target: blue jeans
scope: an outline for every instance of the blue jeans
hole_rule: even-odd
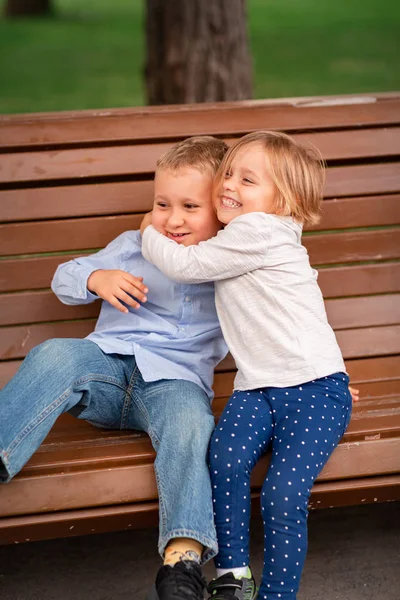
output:
[[[347,375],[339,373],[318,380],[287,388],[269,388],[234,392],[221,417],[210,444],[210,466],[214,498],[215,520],[218,535],[219,553],[215,561],[217,567],[227,569],[249,565],[250,474],[258,459],[271,447],[273,456],[262,488],[261,505],[264,524],[264,568],[257,600],[295,600],[307,549],[307,507],[312,485],[340,440],[350,420],[351,404]]]
[[[213,520],[211,485],[207,463],[207,450],[214,423],[209,399],[203,390],[194,383],[183,380],[163,380],[145,383],[136,365],[134,357],[104,353],[93,341],[77,339],[52,339],[38,346],[29,353],[15,376],[0,393],[0,481],[9,481],[24,465],[42,442],[61,413],[68,412],[99,427],[118,429],[134,429],[147,432],[157,453],[155,469],[159,495],[160,521],[159,551],[161,556],[169,540],[179,537],[194,538],[204,546],[203,561],[210,559],[217,551],[216,535]]]

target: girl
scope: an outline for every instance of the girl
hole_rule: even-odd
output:
[[[311,268],[306,250],[301,244],[302,225],[318,222],[324,179],[323,163],[315,151],[307,149],[285,134],[273,132],[255,132],[243,137],[231,147],[215,177],[215,203],[218,219],[227,226],[215,237],[196,246],[184,247],[148,226],[143,235],[143,255],[174,280],[194,283],[215,280],[216,305],[224,336],[238,368],[233,394],[213,435],[210,447],[210,462],[219,553],[216,560],[217,578],[208,586],[213,600],[242,598],[252,600],[257,595],[249,564],[250,474],[257,461],[268,449],[272,449],[272,458],[262,490],[261,501],[265,532],[263,573],[258,600],[295,600],[306,554],[307,538],[307,507],[312,485],[344,433],[350,419],[351,399],[344,363],[334,334],[327,321],[322,295],[317,283],[317,272]],[[183,225],[176,223],[173,235],[184,234]],[[160,199],[159,210],[168,209]]]

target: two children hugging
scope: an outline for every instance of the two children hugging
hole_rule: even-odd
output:
[[[217,541],[213,518],[213,502],[220,541],[220,551],[217,564],[219,577],[210,584],[211,598],[254,598],[256,593],[247,558],[243,558],[245,546],[240,524],[225,529],[219,525],[228,502],[220,501],[217,492],[213,500],[207,461],[207,453],[214,422],[210,407],[213,369],[228,351],[217,319],[213,283],[176,283],[143,257],[140,232],[130,231],[121,235],[99,253],[60,265],[54,277],[51,288],[65,304],[83,304],[102,299],[101,311],[94,332],[85,339],[57,339],[44,342],[29,353],[16,375],[0,393],[0,481],[7,482],[22,468],[39,446],[60,414],[66,411],[99,427],[142,430],[147,432],[157,453],[155,468],[160,501],[159,551],[164,560],[149,598],[162,600],[203,598],[205,584],[200,565],[217,554]],[[163,235],[169,250],[191,248],[212,238],[211,245],[233,226],[217,234],[224,220],[214,209],[211,199],[213,180],[228,147],[221,141],[205,136],[190,139],[175,145],[157,162],[153,224]],[[244,446],[231,442],[225,454],[219,434],[213,438],[210,456],[217,460]],[[241,541],[240,560],[230,552],[226,535]],[[273,365],[283,330],[276,332],[275,347],[263,349]],[[254,381],[259,388],[257,402],[264,405],[271,386]],[[235,193],[225,194],[224,204],[234,209]],[[224,461],[219,472],[229,479],[230,462]],[[256,435],[262,434],[264,448],[269,445],[267,428],[260,430]],[[288,382],[276,380],[277,395]],[[246,249],[246,237],[240,240],[244,255],[253,252]],[[276,305],[275,318],[282,320],[282,307]],[[277,407],[270,410],[281,412],[281,401],[276,395]],[[220,468],[211,464],[213,480]],[[224,327],[225,316],[219,305],[219,315]],[[280,435],[274,415],[274,434]],[[213,482],[214,492],[220,489],[218,481]],[[239,327],[242,314],[235,317]],[[242,367],[233,347],[240,371]],[[224,165],[218,173],[227,172]],[[299,584],[290,582],[294,590]]]
[[[213,493],[214,513],[219,549],[216,559],[217,577],[208,587],[213,599],[295,600],[307,550],[307,507],[312,485],[342,437],[350,420],[352,401],[343,359],[334,334],[328,323],[316,271],[311,268],[306,250],[301,244],[302,226],[318,222],[324,179],[324,166],[317,152],[304,147],[287,135],[273,132],[256,132],[243,137],[230,148],[217,172],[214,184],[214,201],[218,220],[226,226],[213,238],[192,247],[182,244],[177,236],[185,232],[185,222],[177,223],[172,236],[160,225],[157,213],[171,210],[165,199],[156,199],[152,226],[143,225],[143,255],[173,280],[193,284],[214,281],[217,312],[224,336],[238,369],[233,393],[212,436],[209,457]],[[264,565],[261,584],[257,594],[249,562],[250,475],[255,464],[268,449],[272,449],[272,459],[262,488],[261,503],[264,526]]]

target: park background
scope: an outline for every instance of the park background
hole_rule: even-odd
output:
[[[145,61],[145,0],[54,0],[55,14],[49,17],[16,19],[0,18],[0,113],[10,113],[139,106],[146,103],[143,69]],[[400,2],[395,0],[247,0],[249,40],[253,63],[254,98],[267,98],[389,91],[400,89]],[[0,15],[5,7],[5,0],[0,0]]]

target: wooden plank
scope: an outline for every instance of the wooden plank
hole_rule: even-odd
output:
[[[338,479],[356,478],[378,476],[392,473],[397,475],[400,469],[400,438],[395,439],[358,442],[351,444],[339,444],[316,481],[320,482]],[[252,472],[251,481],[252,488],[261,487],[264,480],[269,463],[270,456],[268,455],[259,461]]]
[[[69,306],[61,303],[50,289],[39,291],[5,294],[0,294],[0,326],[63,320],[73,320],[81,318],[97,317],[100,309],[100,303],[78,306]],[[341,329],[394,324],[400,323],[400,294],[388,294],[384,295],[327,300],[325,304],[330,324],[335,329]]]
[[[318,278],[318,282],[325,298],[358,295],[388,293],[400,291],[400,262],[393,263],[383,263],[351,266],[345,267],[324,268],[319,270]]]
[[[386,327],[380,327],[338,331],[336,335],[340,348],[345,359],[369,357],[396,354],[400,354],[400,326],[390,326]]]
[[[51,290],[42,290],[44,291],[25,292],[0,295],[0,325],[15,325],[25,323],[34,323],[51,321],[72,320],[86,318],[97,317],[100,310],[100,302],[96,302],[88,305],[72,306],[62,304]]]
[[[325,304],[329,321],[332,327],[336,330],[361,327],[369,327],[383,325],[400,324],[400,294],[388,294],[386,295],[372,296],[327,300]]]
[[[140,226],[143,215],[122,215],[121,216],[99,217],[94,217],[86,219],[73,219],[54,221],[48,221],[11,224],[0,226],[0,255],[12,255],[45,252],[54,252],[68,250],[79,250],[105,247],[113,239],[127,230],[137,230]]]
[[[318,281],[323,293],[326,298],[370,294],[400,292],[400,262],[395,262],[383,263],[342,267],[334,267],[320,269]],[[65,254],[67,255],[34,258],[12,259],[0,261],[0,292],[45,288],[48,288],[58,265],[76,257],[80,254]]]
[[[73,217],[111,215],[125,213],[142,213],[151,210],[153,202],[153,181],[135,181],[131,182],[107,183],[52,187],[38,187],[32,188],[0,191],[0,222],[17,221],[24,221]]]
[[[169,148],[171,144],[154,143],[150,144],[81,148],[5,154],[1,159],[0,182],[6,183],[76,179],[110,176],[116,177],[143,174],[154,174],[157,158]],[[362,158],[397,156],[400,154],[400,127],[387,129],[357,129],[353,131],[298,134],[293,137],[305,144],[311,143],[319,149],[326,160],[347,160]]]
[[[0,190],[0,222],[12,222],[87,216],[116,215],[131,213],[143,213],[151,210],[153,202],[153,181],[148,181],[136,182],[108,183],[5,190]],[[304,230],[324,230],[399,224],[400,220],[400,194],[334,199],[323,202],[322,220],[319,224]]]
[[[0,360],[6,360],[23,357],[34,347],[42,342],[54,337],[69,338],[82,338],[89,334],[94,329],[95,319],[90,319],[82,321],[61,322],[45,324],[13,327],[5,327],[0,329]]]
[[[341,263],[364,261],[391,260],[400,257],[400,228],[391,229],[322,234],[311,235],[303,237],[303,244],[307,248],[310,258],[311,265],[323,265]]]
[[[371,411],[375,408],[380,414],[386,409],[393,413],[392,409],[400,415],[400,372],[398,368],[400,357],[396,357],[397,370],[389,379],[385,380],[381,378],[375,373],[371,376],[371,380],[362,382],[352,381],[352,384],[357,384],[357,387],[360,391],[360,401],[353,405],[356,411],[362,411],[366,410]],[[216,415],[220,413],[225,403],[225,399],[231,395],[234,386],[235,370],[230,372],[215,373],[213,388],[215,392],[215,398],[213,409],[215,404]],[[392,405],[392,397],[395,397],[397,404]],[[371,403],[370,400],[379,399]],[[399,431],[400,429],[400,420],[399,422]],[[387,402],[387,407],[384,403]]]
[[[386,163],[388,164],[364,165],[341,167],[332,167],[328,169],[324,195],[327,198],[341,197],[350,195],[357,196],[367,194],[382,194],[400,192],[400,168],[398,163]]]
[[[35,515],[27,515],[0,519],[0,544],[9,544],[93,534],[137,528],[147,528],[156,526],[158,522],[158,501],[152,502],[132,503],[119,506],[92,508],[72,511],[60,511]]]
[[[400,356],[386,356],[388,357],[370,358],[351,360],[346,361],[346,367],[352,383],[356,384],[370,382],[377,380],[387,380],[400,378]]]
[[[71,471],[61,464],[51,468],[49,473],[43,472],[35,475],[22,472],[11,484],[2,487],[0,491],[2,516],[11,516],[42,513],[58,510],[70,510],[152,500],[158,499],[152,462],[146,459],[142,464],[137,462],[124,465],[114,464],[112,468],[98,468],[86,461],[82,461],[76,470]],[[339,445],[319,477],[319,481],[388,474],[399,471],[400,451],[400,438],[391,439]],[[257,463],[252,475],[252,487],[260,487],[264,478],[269,456]],[[135,455],[140,456],[141,451]]]
[[[355,359],[346,361],[346,367],[349,374],[352,385],[358,386],[361,384],[395,380],[399,379],[400,373],[400,355],[374,358]],[[230,356],[217,366],[214,387],[217,397],[227,398],[230,394],[233,386],[234,373],[227,376],[226,370],[235,370],[235,366],[233,360]],[[20,360],[9,360],[4,362],[0,362],[0,389],[14,376],[22,361]],[[222,404],[218,406],[218,402],[215,401],[216,410],[221,411]],[[228,385],[222,383],[223,379],[227,377]]]
[[[335,229],[348,229],[348,228],[391,225],[396,225],[400,224],[400,194],[394,194],[392,195],[357,197],[327,200],[322,203],[322,217],[320,223],[314,226],[305,228],[305,231],[313,231]]]
[[[0,328],[0,360],[9,360],[24,357],[31,348],[48,339],[55,337],[84,337],[92,331],[95,323],[94,318],[81,321],[60,322]],[[400,325],[342,330],[335,333],[345,359],[380,356],[400,353]]]
[[[92,111],[94,110],[20,115],[4,115],[0,117],[0,143],[2,148],[24,147],[60,144],[74,144],[140,140],[178,138],[205,134],[240,135],[256,129],[279,129],[289,131],[309,131],[313,129],[334,129],[355,126],[360,127],[392,125],[399,122],[399,95],[393,94],[371,94],[294,98],[209,104],[185,105]]]
[[[142,214],[98,217],[91,217],[84,219],[65,219],[54,221],[43,221],[0,225],[0,255],[8,256],[12,255],[47,252],[72,251],[103,247],[122,232],[139,228],[142,218]],[[311,234],[303,236],[303,242],[310,254],[310,259],[313,264],[326,264],[399,258],[400,254],[400,229],[391,228],[383,230],[345,232],[326,234]]]
[[[49,288],[53,276],[58,265],[81,255],[73,253],[68,255],[48,256],[37,258],[24,257],[10,260],[0,260],[0,292],[32,289]]]
[[[84,509],[71,511],[59,511],[45,514],[10,517],[1,521],[0,538],[0,544],[10,544],[81,535],[156,526],[158,522],[158,502],[148,502],[106,507]],[[400,500],[400,476],[387,475],[380,477],[371,477],[364,479],[352,479],[340,481],[330,481],[316,482],[312,490],[309,506],[310,509],[364,504],[368,503]],[[252,492],[253,514],[258,513],[260,509],[259,492]]]

